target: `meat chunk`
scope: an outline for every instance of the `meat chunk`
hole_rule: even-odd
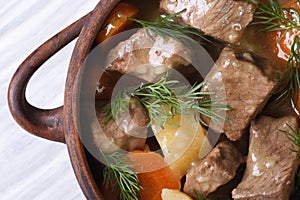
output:
[[[232,192],[233,198],[237,200],[275,200],[288,200],[294,185],[295,174],[298,167],[299,161],[297,154],[290,149],[298,149],[287,137],[285,133],[281,131],[291,131],[288,125],[292,127],[294,130],[298,130],[298,126],[296,118],[291,116],[288,116],[280,118],[272,118],[267,116],[263,116],[252,122],[250,130],[250,141],[249,152],[247,160],[247,166],[242,181]]]
[[[161,0],[160,7],[168,13],[172,14],[186,9],[186,11],[179,14],[183,21],[185,23],[201,30],[207,34],[217,38],[219,38],[230,43],[238,43],[240,40],[243,32],[247,25],[251,22],[253,18],[253,14],[255,10],[253,5],[247,1],[239,0],[197,0],[193,1],[181,0]]]
[[[203,159],[200,161],[194,162],[192,166],[188,171],[186,177],[186,182],[184,186],[184,191],[191,196],[196,198],[195,190],[200,194],[207,196],[209,193],[213,192],[220,186],[225,184],[235,177],[237,169],[244,160],[243,156],[236,150],[234,146],[227,141],[222,141]]]
[[[128,112],[121,113],[119,118],[118,116],[116,120],[111,120],[107,122],[107,111],[111,104],[106,105],[97,113],[97,117],[100,125],[101,130],[93,132],[93,136],[95,143],[97,147],[102,149],[105,153],[111,153],[120,149],[130,151],[138,149],[142,150],[145,148],[147,135],[147,126],[150,121],[147,111],[137,99],[132,98],[133,102],[129,104],[129,108]]]
[[[232,108],[232,110],[226,111],[216,111],[220,114],[226,117],[232,121],[223,121],[221,120],[217,123],[210,123],[210,119],[203,117],[204,121],[208,123],[213,130],[224,133],[230,140],[235,141],[240,139],[252,120],[263,108],[275,88],[279,78],[280,74],[277,70],[268,64],[268,62],[249,53],[237,52],[229,47],[225,47],[219,57],[214,66],[205,78],[206,84],[203,86],[202,91],[209,91],[215,93],[210,95],[211,99],[221,99],[225,100],[219,103],[224,104]]]
[[[140,29],[127,40],[120,43],[114,48],[109,52],[107,62],[107,70],[114,70],[119,72],[123,74],[128,73],[132,74],[136,76],[149,82],[154,82],[160,79],[164,75],[167,70],[171,68],[175,68],[179,66],[186,66],[191,63],[192,54],[190,49],[186,47],[183,43],[175,39],[168,37],[163,38],[155,33],[149,31],[148,34],[144,29]]]

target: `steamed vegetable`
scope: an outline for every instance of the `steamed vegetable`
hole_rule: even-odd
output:
[[[131,152],[127,155],[130,160],[135,164],[134,169],[137,174],[139,182],[143,189],[138,192],[139,199],[144,200],[161,200],[161,193],[163,188],[175,189],[179,190],[181,185],[180,181],[166,164],[162,156],[157,153],[153,152],[149,152],[135,151],[136,152]]]
[[[184,193],[179,190],[169,189],[164,188],[162,191],[162,195],[161,193],[162,200],[192,200],[192,198],[188,196],[188,195]]]
[[[291,47],[297,35],[300,35],[300,20],[299,16],[300,8],[300,2],[296,0],[291,0],[284,2],[284,4],[276,6],[278,7],[279,11],[276,12],[281,12],[284,17],[290,21],[288,24],[294,24],[292,25],[285,25],[287,26],[280,25],[280,26],[279,30],[275,30],[271,32],[271,36],[273,40],[274,47],[273,47],[275,52],[279,58],[286,62],[289,58],[291,51]]]
[[[199,154],[201,153],[206,155],[212,148],[207,139],[207,131],[199,122],[194,119],[193,115],[181,115],[179,114],[168,120],[172,124],[178,124],[178,126],[173,126],[166,123],[162,129],[155,125],[152,126],[153,131],[158,142],[162,150],[166,161],[170,167],[171,170],[180,178],[181,178],[185,175],[188,168],[190,168],[192,162],[199,160]],[[202,146],[206,148],[201,149]]]

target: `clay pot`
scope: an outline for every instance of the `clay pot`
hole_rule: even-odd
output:
[[[78,135],[77,119],[76,114],[76,98],[78,93],[80,73],[79,72],[83,62],[90,50],[97,33],[105,19],[113,8],[120,0],[101,0],[92,12],[91,12],[66,28],[43,44],[37,49],[19,66],[12,79],[9,87],[8,96],[8,101],[10,110],[15,120],[26,130],[35,135],[51,140],[66,143],[73,168],[78,181],[87,199],[103,199],[100,190],[96,183],[88,162],[87,155],[85,150]],[[29,104],[25,97],[25,93],[26,87],[30,79],[35,72],[42,64],[76,37],[79,37],[73,51],[69,66],[65,88],[64,101],[64,105],[58,108],[49,110],[39,109]]]

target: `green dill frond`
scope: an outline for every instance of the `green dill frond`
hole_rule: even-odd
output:
[[[120,91],[120,95],[116,95],[112,101],[111,110],[112,114],[108,114],[109,120],[111,116],[117,116],[126,109],[120,109],[120,102],[129,102],[121,98],[129,96],[137,98],[147,110],[150,118],[149,127],[153,124],[163,127],[164,123],[168,123],[168,119],[172,119],[175,115],[180,114],[188,115],[193,113],[196,120],[206,126],[208,125],[201,119],[201,115],[205,116],[216,122],[223,120],[230,121],[218,112],[223,111],[232,110],[227,106],[221,103],[226,100],[209,99],[208,96],[214,93],[210,92],[204,92],[200,90],[204,83],[204,81],[191,87],[182,86],[178,86],[179,81],[175,80],[167,80],[167,76],[163,76],[158,82],[152,83],[135,89],[131,88],[125,91]],[[117,108],[113,108],[115,103]]]
[[[155,33],[163,38],[170,37],[178,40],[182,42],[186,45],[188,45],[191,38],[189,37],[195,37],[199,38],[204,42],[211,42],[208,36],[198,29],[188,25],[178,22],[180,21],[178,16],[182,13],[186,11],[186,8],[181,11],[173,14],[167,15],[162,15],[157,17],[155,21],[152,22],[141,20],[142,19],[130,18],[127,19],[138,23],[145,29],[145,30],[150,37],[152,37],[150,33]]]
[[[284,8],[279,4],[278,0],[269,0],[268,3],[261,2],[261,1],[258,3],[252,0],[248,0],[256,7],[255,15],[254,13],[254,18],[255,20],[250,24],[255,25],[262,25],[262,28],[258,30],[262,32],[280,31],[284,31],[280,39],[279,37],[279,41],[289,30],[294,29],[300,30],[300,15],[298,10],[293,8]],[[291,19],[285,16],[287,15],[287,14],[293,17]]]
[[[277,102],[284,102],[284,101],[292,99],[295,94],[296,98],[294,99],[296,105],[299,100],[299,96],[300,78],[299,69],[300,71],[300,38],[296,36],[291,47],[291,51],[284,71],[281,77],[278,85],[276,90],[275,90],[274,94],[278,96],[276,99]]]
[[[285,133],[287,137],[296,147],[296,148],[290,150],[293,152],[297,153],[298,157],[300,157],[300,130],[294,130],[293,127],[292,128],[289,124],[285,124],[287,125],[289,129],[288,131],[283,130],[279,130],[284,133]]]
[[[115,152],[111,154],[105,154],[100,150],[106,166],[103,170],[103,182],[106,187],[111,186],[112,188],[112,192],[119,192],[120,194],[119,199],[124,200],[138,200],[138,192],[143,188],[140,184],[137,176],[133,169],[135,164],[128,159],[125,154],[119,152]]]

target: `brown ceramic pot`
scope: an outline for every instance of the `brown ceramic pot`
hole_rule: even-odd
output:
[[[12,79],[9,87],[8,100],[10,110],[15,120],[26,130],[38,136],[51,140],[66,143],[73,168],[78,181],[86,197],[93,200],[99,199],[103,199],[100,191],[93,177],[84,148],[78,135],[77,119],[76,114],[77,107],[76,100],[80,83],[78,80],[80,75],[79,71],[81,66],[90,50],[97,33],[105,19],[113,8],[120,0],[101,0],[92,12],[83,17],[47,41],[32,53],[19,67]],[[47,110],[39,109],[29,104],[25,97],[25,93],[26,87],[30,79],[36,70],[47,60],[76,37],[78,37],[70,62],[65,89],[64,102],[63,106],[55,109]]]

